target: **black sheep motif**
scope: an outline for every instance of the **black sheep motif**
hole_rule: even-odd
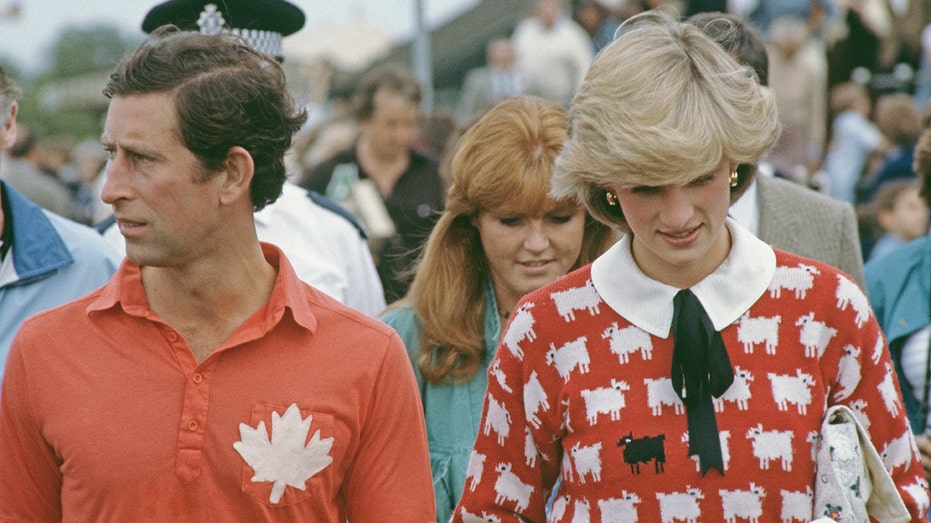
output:
[[[652,436],[647,436],[640,438],[634,439],[631,433],[619,440],[618,446],[624,447],[623,454],[624,462],[631,466],[631,473],[640,474],[640,464],[649,462],[653,459],[655,467],[655,472],[659,473],[664,471],[665,463],[664,440],[666,435]]]

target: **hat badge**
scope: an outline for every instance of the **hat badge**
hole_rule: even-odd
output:
[[[200,29],[200,33],[210,35],[219,34],[222,30],[226,22],[221,12],[217,10],[217,4],[206,4],[204,7],[204,11],[201,12],[197,24]]]

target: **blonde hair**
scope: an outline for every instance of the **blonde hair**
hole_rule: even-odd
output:
[[[570,106],[568,139],[556,163],[552,195],[557,198],[574,197],[584,203],[594,217],[607,224],[625,231],[629,230],[619,207],[606,204],[606,187],[614,185],[660,185],[685,183],[712,170],[725,159],[738,164],[754,164],[777,140],[781,130],[772,93],[759,84],[751,69],[740,65],[723,49],[694,25],[679,22],[660,10],[653,10],[629,19],[627,32],[600,51]],[[732,190],[731,202],[743,193],[756,171],[752,169],[738,169],[739,182]]]
[[[462,135],[451,163],[452,184],[445,209],[426,243],[412,284],[402,303],[410,303],[422,323],[418,367],[426,380],[432,383],[468,380],[478,372],[485,352],[484,316],[486,312],[485,285],[489,277],[487,263],[478,232],[471,222],[480,212],[516,209],[529,216],[545,213],[555,202],[549,197],[553,163],[565,140],[566,118],[564,109],[553,103],[529,95],[504,100],[489,111]],[[591,262],[611,245],[615,238],[611,230],[586,216],[582,249],[574,268]]]

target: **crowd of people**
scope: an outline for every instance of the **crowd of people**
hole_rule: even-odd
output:
[[[103,94],[109,103],[100,141],[57,147],[18,123],[20,89],[0,69],[0,521],[314,521],[923,521],[931,507],[931,235],[931,0],[670,1],[538,0],[513,32],[487,41],[486,65],[465,74],[458,106],[422,111],[423,88],[409,69],[393,65],[369,71],[333,120],[312,126],[287,89],[280,40],[304,25],[304,12],[285,0],[169,0],[154,6],[140,25],[149,37],[108,76]]]

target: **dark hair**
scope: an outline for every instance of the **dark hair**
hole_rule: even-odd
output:
[[[258,210],[279,198],[286,176],[284,156],[291,144],[292,136],[306,120],[306,111],[298,111],[287,90],[284,75],[278,63],[272,58],[254,50],[240,37],[225,33],[210,35],[178,31],[174,26],[165,26],[153,32],[150,39],[145,42],[111,74],[103,93],[109,97],[168,92],[173,96],[178,117],[178,132],[180,140],[199,160],[208,173],[218,171],[232,146],[242,146],[252,156],[255,168],[251,189],[252,206]]]
[[[422,92],[421,85],[405,67],[391,65],[372,70],[363,77],[358,87],[354,92],[352,99],[353,113],[356,119],[360,121],[368,120],[374,113],[374,100],[377,93],[383,90],[400,95],[409,101],[419,106],[421,102]]]
[[[750,67],[756,74],[761,85],[768,85],[768,57],[764,37],[758,29],[742,18],[733,14],[718,12],[702,12],[689,17],[686,22],[697,27],[734,57],[740,64]]]

